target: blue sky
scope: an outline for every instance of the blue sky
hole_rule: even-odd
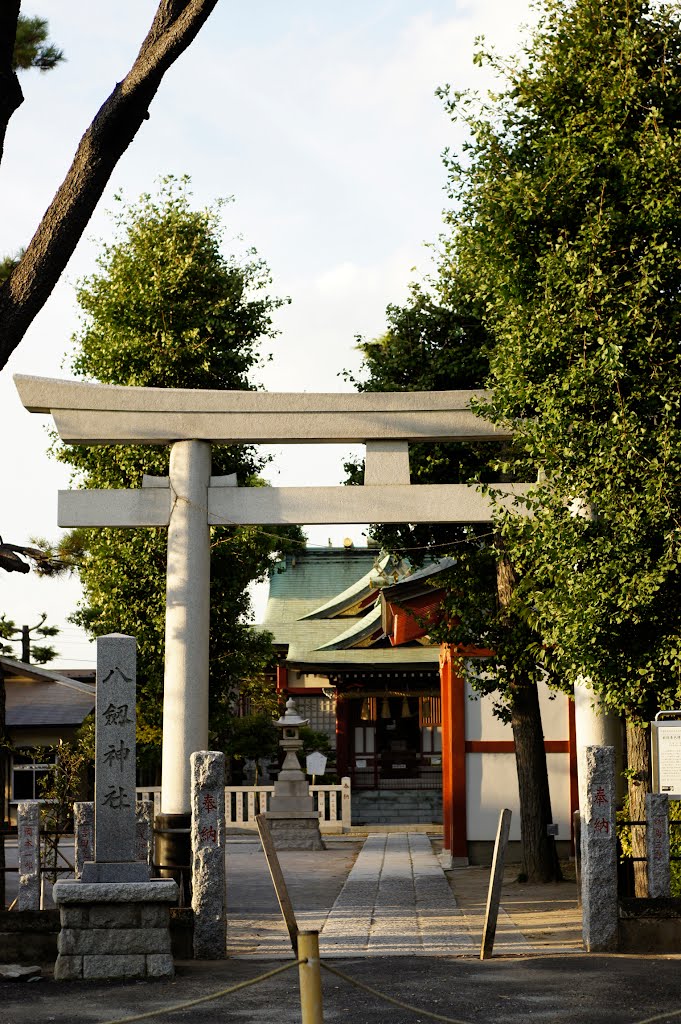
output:
[[[224,195],[236,198],[226,213],[225,249],[254,245],[273,271],[273,291],[293,300],[277,317],[281,335],[271,344],[272,358],[259,375],[259,383],[273,391],[346,391],[341,371],[358,368],[355,335],[376,336],[384,329],[386,304],[404,299],[408,282],[429,270],[428,242],[436,240],[446,199],[441,154],[446,145],[458,149],[464,139],[447,118],[434,90],[448,81],[454,88],[490,88],[495,82],[472,63],[475,37],[483,35],[504,54],[517,51],[521,24],[533,19],[528,0],[346,0],[339,2],[256,0],[243,4],[221,0],[195,42],[165,77],[141,132],[119,164],[105,196],[56,290],[0,378],[0,422],[4,439],[0,531],[5,540],[25,544],[34,534],[56,538],[56,490],[68,486],[67,470],[47,459],[46,417],[30,416],[20,405],[10,378],[15,372],[68,377],[64,364],[78,320],[73,283],[93,269],[98,239],[110,237],[112,197],[120,189],[132,201],[166,173],[191,175],[196,204],[205,205]],[[0,172],[1,254],[26,244],[64,175],[82,133],[114,85],[127,72],[156,9],[155,0],[126,0],[98,5],[95,17],[87,0],[52,0],[46,5],[24,5],[24,13],[49,16],[52,39],[63,48],[68,61],[53,73],[22,76],[25,102],[11,122]],[[78,580],[58,582],[2,573],[0,609],[19,622],[34,622],[45,609],[53,622],[64,625],[59,664],[86,665],[94,655],[66,618],[79,599]],[[277,451],[269,475],[273,484],[338,483],[348,448]],[[311,543],[340,542],[348,527],[308,530]]]

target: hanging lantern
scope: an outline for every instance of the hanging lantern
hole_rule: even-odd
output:
[[[387,697],[384,697],[382,701],[381,710],[381,719],[390,719],[391,717],[390,706]]]
[[[366,721],[371,720],[371,715],[370,702],[369,698],[365,698],[362,702],[361,710],[360,715],[361,720]]]
[[[430,697],[423,697],[421,700],[421,707],[422,717],[425,722],[430,722],[432,710],[431,705],[431,701]]]
[[[402,718],[407,718],[411,717],[411,712],[409,706],[408,700],[405,695],[402,702],[401,715]]]

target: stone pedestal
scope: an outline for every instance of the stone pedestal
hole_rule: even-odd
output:
[[[76,881],[58,881],[53,888],[53,898],[60,911],[61,930],[58,939],[58,955],[54,972],[55,980],[173,977],[174,969],[170,943],[169,908],[177,899],[177,885],[170,879],[149,882],[95,883],[90,884]]]
[[[276,850],[321,850],[325,849],[320,833],[318,813],[314,812],[293,814],[286,812],[269,812],[265,815]]]
[[[303,744],[299,737],[299,727],[309,723],[297,714],[294,699],[288,698],[285,713],[275,724],[283,731],[280,744],[286,755],[276,783],[269,811],[265,816],[276,849],[325,850],[319,828],[319,815],[315,810],[307,779],[301,768],[297,755]]]

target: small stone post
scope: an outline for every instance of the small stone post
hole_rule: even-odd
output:
[[[611,746],[589,746],[585,750],[586,786],[586,800],[582,820],[581,837],[583,939],[585,949],[590,952],[609,952],[617,950],[618,929],[617,874],[615,820],[615,749]]]
[[[649,898],[668,898],[670,894],[670,855],[668,795],[659,793],[647,793],[646,798],[646,843],[648,894]]]
[[[19,801],[17,808],[19,868],[19,884],[17,906],[18,910],[40,910],[40,874],[39,801]]]
[[[151,866],[153,845],[153,801],[147,800],[136,801],[136,859]]]
[[[84,862],[94,860],[94,802],[74,802],[74,831],[75,875],[76,879],[81,879]]]
[[[202,959],[222,959],[226,957],[225,839],[225,809],[224,796],[225,774],[225,756],[222,752],[198,751],[191,754],[190,761],[192,788],[191,846],[192,850],[192,907],[194,914],[194,957]]]

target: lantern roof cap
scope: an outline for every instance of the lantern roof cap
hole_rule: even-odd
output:
[[[294,699],[290,696],[286,703],[286,710],[283,716],[275,722],[276,726],[282,728],[297,728],[309,724],[309,720],[302,719],[296,708]]]

